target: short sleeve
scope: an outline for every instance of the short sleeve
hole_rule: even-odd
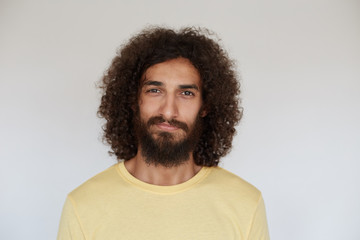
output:
[[[266,214],[264,202],[262,196],[260,196],[257,207],[254,213],[252,222],[248,236],[247,240],[268,240],[270,239],[269,234],[266,216]]]
[[[71,196],[68,196],[65,202],[62,213],[58,232],[57,240],[69,240],[73,239],[80,240],[84,240],[86,239],[82,230],[81,224],[77,215],[75,207],[70,197]]]

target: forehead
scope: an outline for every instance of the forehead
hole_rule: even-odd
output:
[[[173,59],[160,63],[156,64],[148,68],[143,75],[141,80],[142,84],[148,80],[153,81],[157,81],[161,82],[165,85],[180,84],[195,84],[200,87],[201,82],[200,75],[198,71],[188,59],[182,58]]]

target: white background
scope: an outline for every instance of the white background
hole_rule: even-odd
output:
[[[38,1],[1,0],[0,5],[0,201],[0,239],[55,239],[62,207],[67,193],[95,174],[115,163],[115,159],[106,155],[109,148],[101,143],[101,121],[95,116],[101,94],[95,86],[114,56],[116,49],[133,34],[149,24],[165,24],[172,27],[188,25],[206,26],[216,32],[232,58],[236,60],[242,76],[242,98],[245,111],[230,155],[223,159],[222,166],[239,175],[260,189],[265,197],[271,238],[277,240],[360,239],[360,149],[360,2],[355,0],[301,0],[215,1]]]

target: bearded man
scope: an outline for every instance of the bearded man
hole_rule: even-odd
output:
[[[102,80],[103,94],[98,114],[107,120],[104,126],[104,138],[110,145],[119,162],[86,182],[69,194],[65,203],[57,239],[207,239],[247,239],[256,240],[269,238],[263,200],[259,190],[235,175],[218,166],[219,160],[230,151],[236,125],[241,117],[239,102],[239,86],[232,61],[207,30],[192,28],[185,28],[178,31],[157,27],[144,30],[132,38],[121,48]]]

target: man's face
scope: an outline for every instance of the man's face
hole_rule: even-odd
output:
[[[137,127],[139,140],[143,155],[147,158],[150,163],[158,163],[169,166],[175,166],[188,160],[189,152],[193,151],[200,136],[201,126],[201,118],[203,114],[200,110],[202,106],[201,82],[199,73],[189,60],[182,58],[177,58],[162,63],[156,64],[147,69],[142,78],[139,97],[139,113],[140,122]]]

